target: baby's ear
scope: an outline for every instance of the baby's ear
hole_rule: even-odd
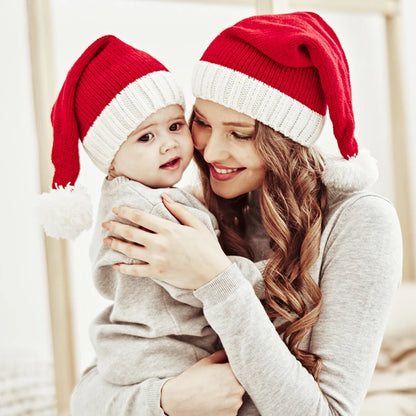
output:
[[[106,179],[108,180],[112,180],[113,179],[117,176],[116,171],[114,165],[114,158],[108,170],[108,171]]]

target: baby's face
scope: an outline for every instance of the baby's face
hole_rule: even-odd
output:
[[[193,144],[189,128],[186,122],[183,109],[178,105],[171,105],[156,112],[143,121],[121,146],[114,159],[109,174],[110,179],[119,176],[124,176],[153,188],[171,187],[180,180],[193,155]]]

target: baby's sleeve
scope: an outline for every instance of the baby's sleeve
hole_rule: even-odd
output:
[[[117,385],[106,382],[99,374],[95,364],[85,371],[81,379],[74,389],[71,399],[71,416],[117,416],[121,415],[128,416],[146,415],[147,416],[166,416],[160,405],[161,390],[163,385],[168,379],[151,378],[140,383],[124,386]]]

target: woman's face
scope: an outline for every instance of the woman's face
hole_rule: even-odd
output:
[[[209,166],[211,187],[214,193],[223,198],[230,199],[257,189],[262,185],[266,171],[265,164],[255,148],[253,140],[255,129],[255,120],[248,116],[213,102],[197,98],[194,107],[195,116],[191,130],[195,148],[199,151]]]

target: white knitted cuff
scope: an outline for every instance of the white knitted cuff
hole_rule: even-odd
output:
[[[184,109],[185,104],[182,92],[176,83],[171,73],[166,71],[157,71],[140,78],[130,84],[119,93],[112,100],[103,110],[88,131],[83,141],[83,145],[87,153],[96,166],[105,173],[107,173],[113,159],[120,146],[142,121],[160,109],[175,104],[181,105]]]
[[[193,93],[196,97],[212,101],[247,115],[269,126],[295,141],[305,146],[309,146],[317,140],[323,127],[325,117],[276,89],[271,87],[264,83],[244,74],[223,66],[203,61],[199,61],[195,68],[193,75]]]

